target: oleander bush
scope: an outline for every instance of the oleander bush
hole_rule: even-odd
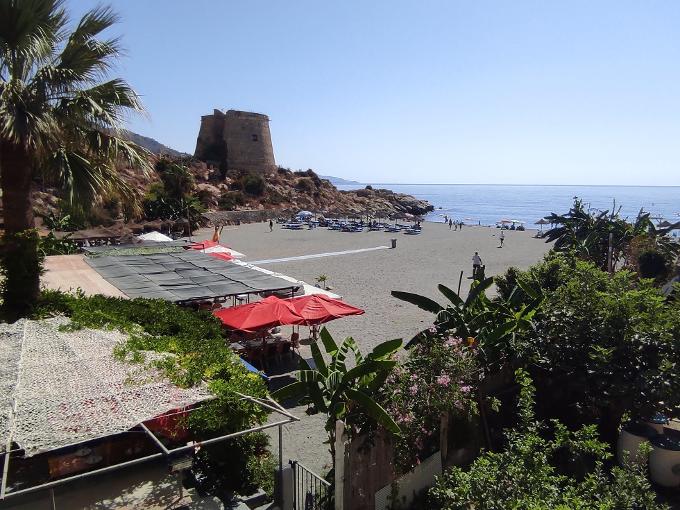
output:
[[[410,349],[407,358],[392,371],[382,388],[379,398],[383,406],[400,427],[401,433],[394,437],[394,459],[397,470],[403,473],[408,472],[423,460],[439,449],[441,417],[446,415],[464,422],[472,420],[477,415],[477,401],[479,377],[479,365],[475,347],[462,338],[443,334],[437,335],[430,336]]]

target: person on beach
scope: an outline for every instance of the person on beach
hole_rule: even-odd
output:
[[[269,224],[270,232],[273,232],[273,222],[271,218],[269,221]]]
[[[459,224],[459,228],[462,232],[463,221],[460,221]]]
[[[505,237],[503,230],[501,230],[500,235],[500,248],[504,247],[503,246],[504,241]]]
[[[479,252],[475,252],[472,258],[473,268],[473,279],[475,278],[482,265],[482,260],[478,253]]]
[[[220,238],[223,227],[224,226],[222,226],[221,230],[219,226],[215,226],[214,231],[212,238],[212,241],[215,242],[219,242],[220,240]]]
[[[452,229],[452,225],[453,223],[452,219],[449,219],[448,224],[449,224],[449,228],[450,230]]]

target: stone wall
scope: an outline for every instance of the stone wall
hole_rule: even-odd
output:
[[[277,210],[238,210],[234,211],[219,211],[207,212],[202,214],[203,218],[215,226],[227,225],[231,225],[239,223],[254,223],[267,221],[270,219],[274,219],[283,214],[283,211]]]
[[[212,115],[203,116],[195,150],[195,157],[202,160],[220,164],[226,164],[226,170],[245,171],[250,171],[262,174],[273,172],[276,168],[269,126],[269,119],[266,115],[242,111],[230,110],[224,113],[216,109]]]

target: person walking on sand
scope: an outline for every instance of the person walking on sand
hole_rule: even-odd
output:
[[[500,238],[500,248],[504,247],[503,246],[504,241],[505,237],[503,230],[501,230],[499,240]]]
[[[269,224],[270,232],[273,232],[273,222],[271,218],[269,221]]]
[[[472,258],[473,270],[473,279],[475,278],[482,265],[482,260],[478,253],[479,252],[475,252]]]
[[[448,224],[449,224],[449,228],[450,230],[452,229],[452,225],[453,223],[452,219],[449,219]]]

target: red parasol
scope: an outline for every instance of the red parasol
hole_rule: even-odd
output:
[[[347,316],[364,314],[364,310],[350,305],[339,299],[331,298],[323,294],[314,294],[287,300],[298,314],[304,318],[306,326],[316,325]]]
[[[282,325],[298,325],[305,324],[305,320],[297,313],[289,301],[278,298],[274,296],[270,296],[258,302],[218,310],[212,313],[220,319],[224,325],[231,329],[250,332]]]
[[[230,261],[235,259],[234,258],[233,256],[226,252],[211,252],[213,253],[208,253],[208,256],[226,261]]]

